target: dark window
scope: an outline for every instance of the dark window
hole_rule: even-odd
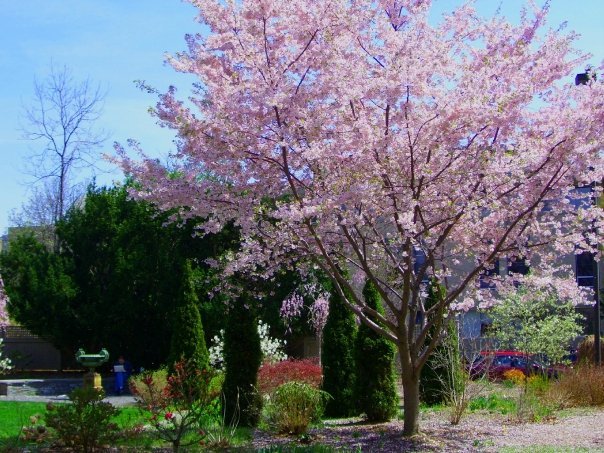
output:
[[[528,274],[530,267],[528,263],[525,258],[521,257],[517,257],[513,256],[513,257],[508,258],[508,273],[514,273],[524,275]]]
[[[578,286],[587,287],[594,287],[595,281],[595,270],[596,264],[593,253],[586,251],[580,254],[575,255],[576,269],[576,277]]]
[[[479,287],[482,289],[495,289],[496,286],[494,280],[493,282],[492,277],[499,275],[499,260],[496,260],[494,263],[492,268],[484,269],[480,275],[479,280]]]
[[[423,250],[414,248],[413,252],[414,254],[414,271],[415,275],[417,275],[426,262],[426,255]],[[421,283],[428,283],[429,279],[427,271],[422,277]]]
[[[480,331],[480,335],[482,336],[486,336],[490,334],[492,329],[492,325],[490,321],[483,321],[482,323],[481,321]]]

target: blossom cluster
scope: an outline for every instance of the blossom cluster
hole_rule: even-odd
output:
[[[292,293],[281,303],[280,314],[284,321],[289,325],[294,319],[298,318],[302,315],[305,308],[304,301],[304,297],[313,299],[312,304],[307,308],[309,317],[308,321],[317,334],[321,333],[326,323],[329,312],[329,294],[321,287],[316,283],[308,283],[301,288],[305,295],[301,295],[297,290]]]
[[[6,294],[3,281],[0,275],[0,330],[7,325],[9,320],[7,310],[8,297]]]

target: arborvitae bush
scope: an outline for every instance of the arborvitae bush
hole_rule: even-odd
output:
[[[454,384],[451,380],[451,366],[459,366],[459,347],[455,323],[450,322],[445,331],[446,333],[444,337],[428,359],[421,372],[420,383],[420,397],[423,402],[428,405],[434,405],[446,403],[447,394]],[[440,298],[444,297],[444,288],[437,280],[431,280],[428,289],[428,294],[425,305],[426,310],[438,303]],[[434,332],[430,332],[425,342],[429,342]],[[449,356],[454,363],[447,363],[447,360],[442,359]]]
[[[360,324],[355,343],[356,383],[356,398],[359,412],[366,414],[369,422],[382,422],[387,421],[397,414],[398,402],[398,397],[396,388],[394,368],[394,358],[395,348],[393,343],[380,335],[364,324]],[[384,312],[380,300],[379,292],[373,283],[368,280],[363,288],[363,295],[368,306],[382,313]]]
[[[321,354],[324,378],[322,389],[331,396],[327,403],[325,414],[330,417],[345,417],[356,415],[356,406],[354,398],[355,380],[354,343],[357,329],[353,313],[345,306],[340,295],[333,288],[329,302],[329,315],[323,333],[323,340]]]
[[[224,344],[225,378],[223,386],[223,391],[226,421],[235,420],[238,414],[240,426],[256,426],[259,420],[262,402],[257,387],[257,374],[261,363],[262,355],[257,325],[257,320],[248,296],[244,295],[231,306],[228,313],[224,337]]]
[[[171,341],[170,355],[168,361],[170,369],[172,369],[173,364],[184,358],[190,366],[200,370],[209,368],[209,354],[206,346],[201,318],[198,308],[198,300],[192,284],[190,264],[186,263],[182,268],[181,274],[177,276],[178,287],[172,321],[173,325],[173,331]]]

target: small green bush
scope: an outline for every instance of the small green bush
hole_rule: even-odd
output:
[[[211,383],[213,376],[213,372],[209,370],[198,370],[194,361],[188,361],[182,359],[174,364],[174,372],[167,377],[167,383],[162,388],[162,383],[154,383],[153,376],[160,373],[147,372],[142,374],[137,387],[131,386],[139,407],[149,416],[148,422],[154,427],[154,434],[161,439],[170,442],[174,451],[204,440],[205,434],[200,428],[202,423],[212,417],[216,411],[215,404],[218,394],[212,392]]]
[[[99,390],[89,387],[74,389],[69,396],[71,404],[65,404],[55,405],[50,402],[47,406],[47,412],[45,416],[46,426],[53,429],[57,434],[59,438],[66,446],[85,453],[93,451],[101,445],[110,444],[116,437],[118,433],[118,426],[110,420],[119,414],[119,410],[109,403],[102,401],[105,395],[103,389]]]
[[[131,376],[128,382],[130,391],[132,395],[139,396],[141,400],[149,400],[152,394],[160,393],[168,384],[168,373],[167,368],[164,367],[157,370],[149,370],[142,373]]]
[[[328,396],[326,393],[307,384],[293,381],[281,385],[277,389],[271,396],[269,402],[266,406],[264,413],[266,423],[272,429],[280,433],[297,434],[305,433],[311,422],[320,420],[324,410],[324,404]]]
[[[473,411],[484,410],[491,412],[497,412],[503,414],[508,414],[516,411],[516,403],[513,399],[504,397],[498,394],[492,394],[486,397],[482,396],[472,399],[469,404],[469,409]]]

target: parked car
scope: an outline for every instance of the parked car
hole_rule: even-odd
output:
[[[473,378],[481,377],[486,375],[489,379],[496,380],[500,380],[504,379],[504,375],[507,371],[515,369],[521,371],[526,375],[541,374],[551,377],[556,377],[567,368],[565,365],[554,365],[548,366],[536,356],[518,351],[508,350],[496,350],[494,351],[481,351],[479,355],[469,367],[469,372]]]

